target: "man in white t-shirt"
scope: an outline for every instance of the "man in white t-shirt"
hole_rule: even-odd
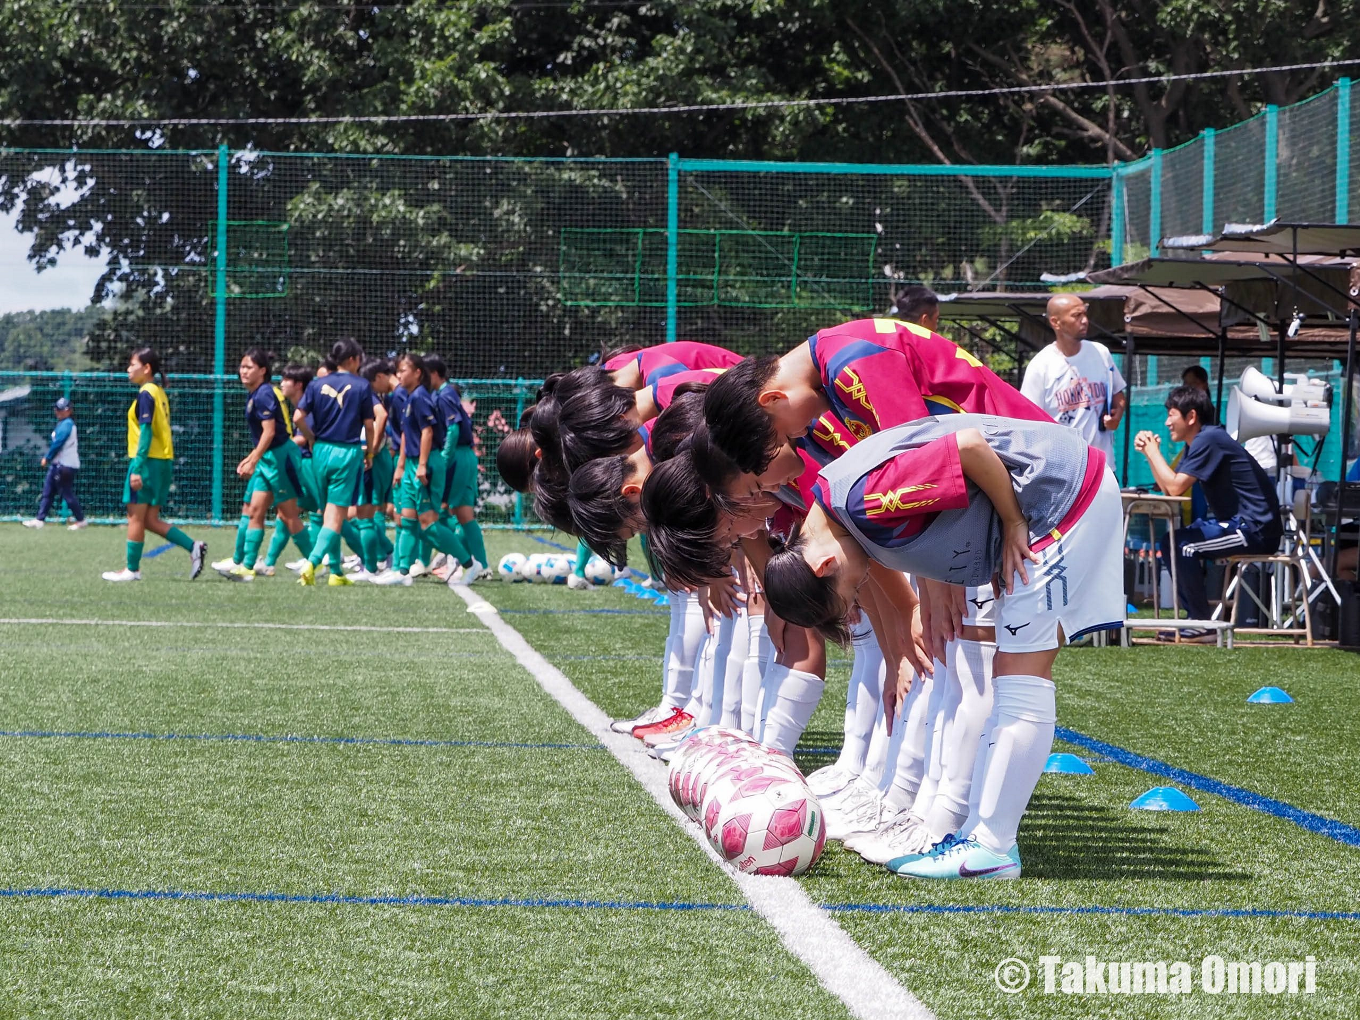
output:
[[[1114,447],[1113,434],[1118,428],[1127,407],[1126,383],[1105,345],[1085,339],[1088,324],[1086,303],[1077,294],[1056,294],[1047,303],[1047,317],[1055,335],[1055,342],[1037,353],[1027,366],[1021,389],[1022,394],[1049,412],[1058,423],[1067,425],[1082,433],[1088,443],[1105,452],[1109,464],[1113,465]]]

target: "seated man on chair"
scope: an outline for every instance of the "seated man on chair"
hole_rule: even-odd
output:
[[[1166,495],[1184,496],[1198,480],[1214,519],[1199,519],[1177,531],[1177,590],[1180,604],[1192,619],[1207,620],[1211,614],[1205,591],[1204,561],[1226,556],[1257,553],[1272,554],[1278,550],[1283,532],[1278,500],[1272,483],[1258,463],[1222,427],[1208,424],[1214,412],[1207,393],[1186,385],[1172,389],[1166,401],[1168,412],[1166,422],[1172,441],[1187,444],[1178,466],[1172,470],[1161,452],[1159,436],[1147,430],[1138,433],[1134,447],[1145,455],[1157,485]],[[1181,638],[1214,640],[1210,631],[1191,629],[1182,631]],[[1166,538],[1162,542],[1163,557],[1168,555]]]

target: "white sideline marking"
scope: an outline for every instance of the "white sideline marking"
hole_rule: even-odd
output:
[[[38,618],[0,618],[0,625],[68,625],[124,627],[252,629],[393,633],[418,633],[451,634],[482,633],[483,628],[459,628],[341,625],[299,624],[207,621],[159,621]]]
[[[673,802],[667,789],[665,765],[637,751],[637,742],[630,736],[611,732],[609,717],[490,607],[476,611],[479,618],[499,641],[552,697],[633,775],[659,806],[729,875],[749,902],[754,912],[774,927],[786,948],[809,968],[823,986],[844,1003],[852,1014],[864,1020],[935,1020],[931,1011],[849,937],[831,916],[816,905],[798,883],[784,878],[744,874],[720,859],[697,828]],[[454,589],[470,606],[482,600],[466,588]]]

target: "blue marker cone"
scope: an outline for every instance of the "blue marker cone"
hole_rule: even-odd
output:
[[[664,594],[658,593],[654,598],[654,602],[661,607],[670,607],[669,597]]]
[[[611,586],[616,587],[627,588],[630,582],[628,578],[619,578],[614,581]]]
[[[1077,775],[1088,775],[1093,774],[1093,769],[1084,761],[1075,755],[1068,753],[1054,753],[1049,756],[1044,767],[1044,773],[1053,773]]]
[[[1134,614],[1137,612],[1137,608],[1131,603],[1126,606],[1128,614]]]
[[[1132,801],[1129,807],[1142,810],[1189,812],[1200,811],[1199,807],[1188,795],[1173,787],[1155,787]]]
[[[1259,689],[1247,698],[1248,704],[1290,704],[1294,701],[1285,691],[1278,687],[1270,686]]]

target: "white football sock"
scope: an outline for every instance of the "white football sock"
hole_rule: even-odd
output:
[[[835,765],[853,777],[864,771],[875,722],[881,713],[882,689],[881,675],[884,659],[869,622],[866,617],[852,629],[853,664],[847,692],[843,747]]]
[[[689,702],[693,689],[695,667],[700,653],[700,645],[706,634],[702,608],[696,596],[689,592],[671,591],[668,595],[671,608],[671,626],[662,705],[669,708],[682,707]]]
[[[951,687],[958,701],[947,719],[944,732],[942,766],[938,789],[927,813],[922,815],[933,842],[940,840],[947,833],[958,832],[969,814],[970,798],[980,739],[992,710],[994,689],[992,667],[997,645],[993,642],[958,640],[949,643],[948,664]]]
[[[764,668],[763,649],[769,642],[764,614],[751,618],[748,654],[742,671],[740,702],[740,727],[746,733],[754,735],[757,723],[757,714]]]
[[[751,618],[742,607],[733,621],[722,682],[721,715],[715,721],[726,728],[738,728],[741,723],[742,691],[744,674],[749,652]],[[715,715],[719,707],[715,692]]]
[[[707,726],[711,716],[715,666],[715,653],[717,645],[717,636],[706,632],[704,636],[695,670],[691,696],[683,710],[694,717],[696,726]]]
[[[934,659],[935,674],[926,711],[924,763],[924,772],[912,804],[912,813],[919,818],[924,818],[933,804],[941,774],[946,722],[952,703],[957,700],[956,686],[949,674],[946,665]]]
[[[1015,842],[1019,823],[1042,772],[1052,746],[1056,721],[1055,686],[1051,681],[1029,675],[1008,675],[995,678],[994,724],[975,815],[970,815],[965,830],[983,846],[996,853],[1005,854]]]
[[[810,672],[777,665],[767,671],[763,688],[762,708],[764,717],[759,738],[763,745],[791,754],[796,746],[824,692],[825,680]]]
[[[893,772],[880,780],[880,787],[885,793],[885,803],[890,810],[895,811],[910,807],[924,775],[926,733],[928,710],[936,678],[915,676],[903,708],[902,717],[894,721],[894,729],[902,729],[902,740]]]
[[[861,780],[875,785],[887,766],[888,751],[891,740],[886,729],[886,718],[881,701],[869,743],[865,766],[860,776]],[[883,679],[880,673],[880,684]]]
[[[713,646],[713,659],[710,689],[707,699],[705,720],[698,725],[720,725],[725,708],[728,662],[731,656],[736,623],[736,617],[721,616],[716,620],[716,634],[710,637],[710,642]]]

